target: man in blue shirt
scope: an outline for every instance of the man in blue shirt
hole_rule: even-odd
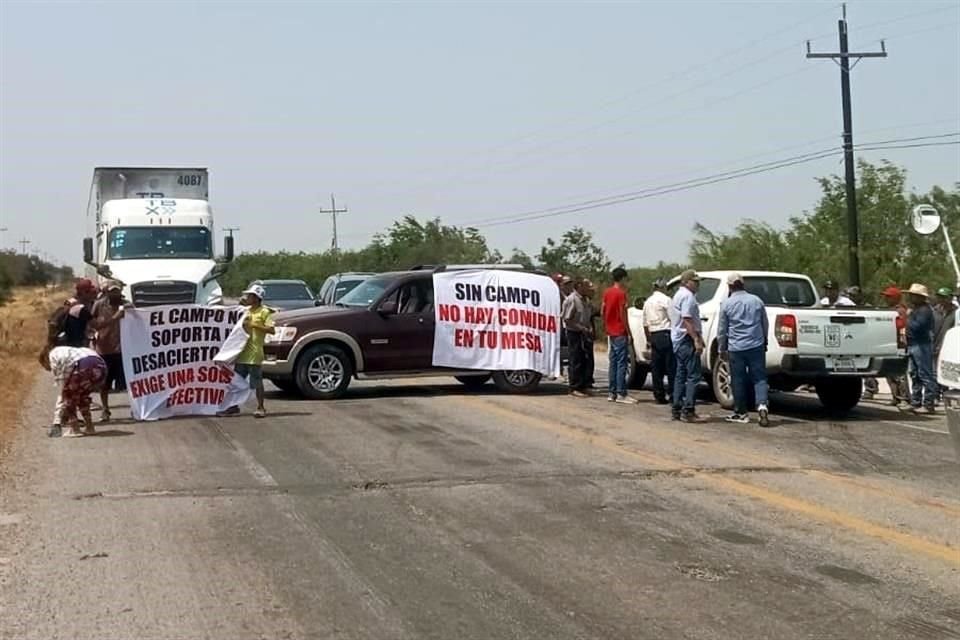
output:
[[[702,421],[695,411],[696,389],[702,378],[701,356],[704,346],[699,307],[695,295],[699,288],[700,278],[695,270],[685,270],[681,276],[681,284],[671,302],[669,313],[671,324],[671,340],[675,357],[676,367],[672,413],[673,419],[691,423]]]
[[[910,400],[911,411],[915,411],[924,406],[928,413],[934,413],[936,400],[938,393],[938,385],[933,370],[933,351],[934,313],[929,304],[929,293],[927,287],[914,283],[907,292],[912,308],[908,316],[906,328],[910,374],[912,383],[912,396]]]
[[[768,319],[763,301],[757,296],[746,292],[741,274],[733,272],[726,277],[730,293],[720,306],[718,321],[718,341],[721,358],[727,361],[730,367],[734,398],[734,413],[726,418],[727,422],[743,424],[749,423],[748,405],[749,387],[752,383],[761,428],[769,426],[768,396],[769,390],[765,365],[767,345]]]

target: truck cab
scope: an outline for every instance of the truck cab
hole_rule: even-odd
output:
[[[122,282],[125,297],[136,307],[176,304],[218,305],[222,303],[222,290],[216,278],[224,274],[233,256],[232,238],[224,238],[224,258],[216,259],[214,252],[214,222],[213,211],[207,198],[206,169],[97,168],[94,173],[91,197],[93,232],[84,242],[84,260],[97,276]]]

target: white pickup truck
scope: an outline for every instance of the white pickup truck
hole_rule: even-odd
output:
[[[801,274],[755,271],[740,271],[747,290],[761,298],[767,307],[769,330],[766,365],[771,389],[792,391],[805,384],[813,384],[822,403],[829,410],[840,413],[848,411],[857,405],[862,395],[862,378],[901,375],[907,370],[905,325],[896,312],[882,309],[847,307],[824,308],[819,303],[819,296],[810,278]],[[717,322],[719,306],[730,294],[725,279],[731,271],[701,272],[700,287],[696,297],[700,306],[706,350],[702,353],[704,376],[722,407],[733,408],[733,398],[728,364],[718,357]],[[635,347],[631,375],[632,386],[641,386],[649,371],[641,312],[630,308],[628,316]],[[668,294],[672,295],[679,283],[677,277],[668,283]]]

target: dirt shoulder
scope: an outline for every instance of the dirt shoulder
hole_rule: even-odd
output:
[[[0,359],[4,372],[5,390],[0,396],[0,458],[9,448],[13,432],[22,422],[24,403],[39,375],[44,372],[36,360],[46,338],[46,319],[67,294],[62,290],[42,288],[20,288],[15,291],[12,299],[0,307]]]

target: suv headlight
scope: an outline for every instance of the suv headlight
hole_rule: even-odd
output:
[[[275,328],[275,333],[272,335],[269,334],[265,336],[265,343],[270,344],[276,344],[293,342],[295,340],[297,333],[296,327],[280,326]]]

